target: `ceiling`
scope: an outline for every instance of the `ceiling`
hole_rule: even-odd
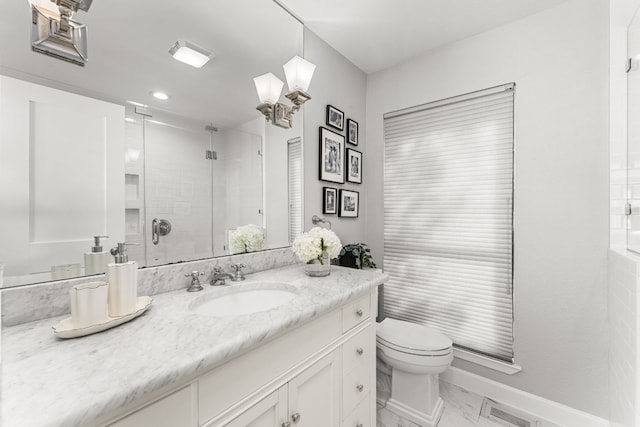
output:
[[[554,6],[566,0],[299,0],[183,0],[179,3],[153,0],[94,0],[89,12],[77,12],[76,19],[88,27],[89,63],[82,67],[32,52],[30,48],[30,8],[28,0],[6,0],[0,15],[0,73],[113,102],[131,101],[207,122],[221,128],[237,126],[261,115],[255,109],[258,102],[252,77],[271,71],[284,81],[282,65],[294,55],[302,53],[302,25],[282,9],[276,2],[287,8],[311,29],[365,72],[370,73],[398,64],[433,48],[459,40]],[[186,40],[211,50],[216,56],[200,70],[172,60],[167,50],[178,40]],[[171,97],[167,102],[151,98],[150,91],[165,90]]]
[[[372,73],[399,64],[430,50],[474,35],[525,17],[562,3],[567,0],[352,0],[277,0],[303,21],[306,26],[366,73]]]
[[[3,0],[0,16],[0,73],[11,76],[113,102],[131,101],[211,123],[219,128],[232,127],[261,116],[255,108],[259,102],[252,78],[271,71],[284,81],[283,65],[293,56],[302,54],[302,25],[271,0],[183,0],[176,2],[161,0],[94,0],[88,12],[77,12],[73,18],[87,26],[89,62],[82,67],[30,51],[31,12],[28,0]],[[168,51],[177,40],[186,40],[212,51],[216,56],[200,70],[172,59]],[[172,97],[167,101],[156,100],[149,93],[156,90],[164,91]]]

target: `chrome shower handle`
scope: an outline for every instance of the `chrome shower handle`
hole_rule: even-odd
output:
[[[152,222],[152,242],[155,246],[159,244],[160,236],[164,236],[168,235],[171,231],[171,223],[167,220],[154,218]]]

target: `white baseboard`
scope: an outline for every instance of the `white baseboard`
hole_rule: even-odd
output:
[[[586,427],[611,427],[610,422],[606,420],[561,404],[503,384],[455,367],[451,367],[444,372],[440,374],[440,379],[482,396],[488,397],[494,400],[560,425],[571,427],[575,426]]]

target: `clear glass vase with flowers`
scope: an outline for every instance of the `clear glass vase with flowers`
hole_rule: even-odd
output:
[[[310,276],[318,277],[330,275],[331,270],[331,260],[337,257],[342,247],[341,241],[333,231],[319,227],[315,227],[307,232],[300,234],[293,242],[292,249],[301,261],[305,263],[305,273]]]

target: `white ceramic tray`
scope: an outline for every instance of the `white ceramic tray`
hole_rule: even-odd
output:
[[[60,338],[72,338],[84,336],[103,331],[125,323],[143,314],[150,306],[152,302],[152,298],[148,296],[137,297],[136,311],[127,315],[118,317],[110,317],[105,320],[105,322],[80,328],[77,328],[73,325],[71,317],[61,321],[55,326],[53,326],[54,334]]]

